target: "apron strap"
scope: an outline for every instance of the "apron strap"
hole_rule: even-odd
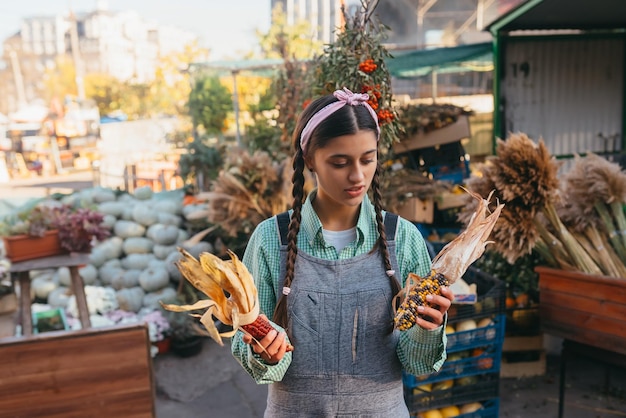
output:
[[[390,242],[395,240],[396,233],[398,222],[398,215],[394,213],[386,212],[385,215],[384,222],[386,238],[387,241]]]
[[[289,212],[286,211],[276,215],[277,227],[279,235],[281,246],[287,246],[287,237],[289,228],[290,218]]]

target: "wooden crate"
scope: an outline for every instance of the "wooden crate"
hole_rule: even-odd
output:
[[[535,267],[539,277],[541,326],[543,332],[580,343],[626,355],[626,327],[624,327],[624,318],[626,318],[626,281],[622,278],[614,278],[541,267]]]
[[[0,350],[4,364],[0,368],[0,417],[27,417],[44,416],[50,418],[118,417],[139,418],[155,416],[155,391],[148,330],[144,323],[131,325],[73,331],[55,331],[28,337],[13,337],[0,340]]]
[[[502,351],[502,358],[500,372],[500,378],[526,377],[542,375],[546,373],[546,356],[543,344],[543,335],[537,335],[535,336],[505,336]],[[519,360],[519,358],[524,358],[526,354],[534,360]],[[518,359],[513,358],[519,353]]]

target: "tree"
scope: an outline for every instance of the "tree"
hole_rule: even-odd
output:
[[[46,69],[43,76],[44,91],[42,93],[45,100],[49,102],[53,97],[62,98],[69,95],[74,96],[77,94],[76,80],[75,77],[76,73],[74,64],[72,59],[67,56],[63,56],[61,55],[56,58],[53,66]]]
[[[190,94],[188,103],[189,111],[194,126],[202,126],[207,134],[213,134],[220,135],[227,127],[226,121],[228,114],[232,109],[232,99],[229,90],[221,84],[219,78],[212,76],[202,76],[196,80]]]

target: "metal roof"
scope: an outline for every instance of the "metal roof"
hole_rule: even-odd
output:
[[[434,71],[442,73],[473,71],[489,71],[493,70],[493,65],[492,44],[489,42],[485,43],[470,44],[454,47],[449,47],[421,50],[415,50],[408,52],[392,52],[393,57],[385,60],[390,73],[393,77],[400,78],[413,78],[426,75]]]
[[[528,0],[501,17],[486,28],[494,35],[502,31],[531,30],[567,29],[578,30],[595,30],[626,29],[626,1],[620,0]]]

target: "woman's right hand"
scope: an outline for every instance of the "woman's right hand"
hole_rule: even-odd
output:
[[[264,338],[259,341],[254,340],[250,335],[244,333],[243,338],[244,343],[251,345],[252,350],[262,358],[264,362],[271,365],[276,364],[282,359],[287,349],[288,345],[285,332],[279,332],[275,330],[271,330]]]

